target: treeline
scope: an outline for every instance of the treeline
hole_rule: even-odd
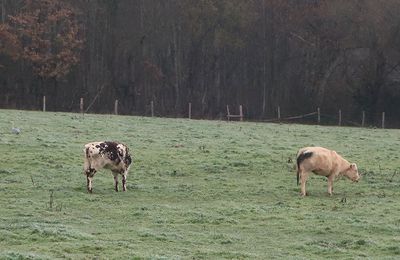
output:
[[[47,97],[47,109],[57,111],[78,111],[80,97],[93,104],[89,112],[110,112],[115,99],[119,99],[119,112],[126,114],[144,114],[149,112],[151,100],[159,116],[186,115],[188,102],[192,103],[193,117],[216,118],[223,116],[227,104],[234,108],[242,104],[245,116],[255,120],[275,117],[278,105],[288,115],[307,113],[319,107],[326,113],[336,115],[339,108],[350,119],[358,120],[364,110],[370,124],[378,122],[383,111],[400,125],[400,6],[398,0],[334,0],[134,0],[1,0],[0,41],[0,106],[4,108],[40,109],[43,95]]]

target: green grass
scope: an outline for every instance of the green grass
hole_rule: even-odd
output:
[[[83,119],[79,114],[0,110],[0,259],[52,259],[56,258],[89,259],[129,258],[134,259],[259,259],[290,258],[294,259],[361,258],[381,259],[400,258],[400,131],[360,128],[209,121],[102,115],[85,115]],[[301,199],[296,182],[294,163],[288,163],[288,158],[294,158],[298,148],[311,145],[324,146],[335,150],[351,161],[357,163],[363,175],[362,181],[356,184],[344,179],[335,182],[334,187],[336,194],[331,197],[327,195],[326,179],[312,175],[307,186],[310,196]],[[86,179],[82,173],[83,161],[83,144],[99,140],[117,140],[125,143],[133,150],[134,162],[128,177],[128,192],[114,192],[112,174],[104,169],[94,177],[94,194],[86,193]],[[22,130],[18,136],[11,133],[12,124]]]

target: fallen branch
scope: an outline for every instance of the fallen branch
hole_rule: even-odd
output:
[[[104,88],[105,86],[105,84],[103,84],[98,92],[90,104],[85,111],[86,114],[88,111],[94,103]]]
[[[291,35],[310,45],[314,47],[316,47],[315,44],[305,39],[301,36],[292,32],[290,32]]]

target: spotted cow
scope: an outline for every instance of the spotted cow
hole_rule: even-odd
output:
[[[309,171],[319,175],[327,177],[328,181],[328,191],[329,195],[332,195],[333,189],[333,182],[337,176],[345,176],[356,183],[360,179],[360,175],[358,171],[356,163],[350,163],[334,151],[321,147],[306,147],[300,149],[297,154],[297,184],[299,184],[299,180],[300,178],[301,190],[301,196],[306,196],[306,182],[308,177]]]
[[[84,146],[84,173],[87,178],[87,191],[92,194],[92,184],[93,178],[96,172],[102,168],[109,169],[111,170],[114,177],[115,187],[115,191],[118,191],[118,174],[122,175],[122,187],[123,191],[126,191],[126,182],[127,176],[132,160],[129,150],[127,146],[121,143],[108,141],[102,142],[95,142],[89,143]]]

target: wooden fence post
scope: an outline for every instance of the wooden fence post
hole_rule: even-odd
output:
[[[339,120],[338,125],[341,126],[342,122],[342,116],[341,109],[339,109]]]
[[[382,129],[386,128],[385,127],[385,112],[382,112]]]
[[[361,126],[364,127],[365,123],[365,112],[363,109],[362,114],[362,121]]]
[[[242,105],[239,106],[240,117],[240,121],[243,121],[243,114]]]
[[[117,115],[118,115],[118,100],[119,99],[115,100],[114,109],[114,114]]]
[[[281,119],[280,107],[279,105],[277,109],[278,117],[278,121],[282,120]]]
[[[189,102],[188,114],[188,118],[191,119],[192,108],[192,104],[193,103]]]
[[[154,117],[154,103],[152,100],[150,106],[151,104],[151,117]]]
[[[84,110],[83,112],[84,103],[83,98],[80,98],[80,113],[83,114]]]
[[[229,122],[230,120],[230,116],[229,105],[226,106],[227,112],[227,118]]]
[[[43,96],[43,112],[46,112],[46,96]]]
[[[320,109],[318,106],[317,111],[317,116],[318,124],[320,124]]]

